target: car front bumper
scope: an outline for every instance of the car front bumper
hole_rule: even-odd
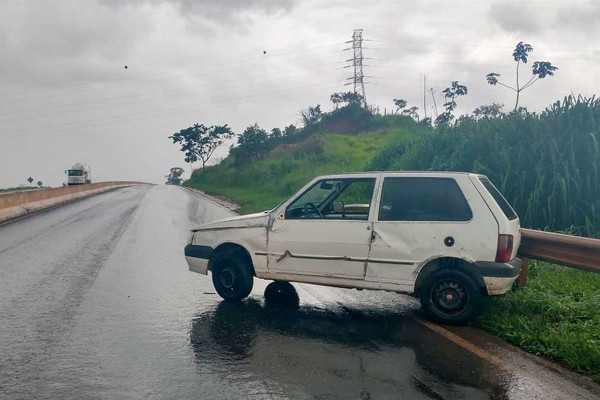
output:
[[[185,258],[188,264],[189,270],[193,272],[204,274],[206,275],[208,271],[208,266],[209,260],[213,250],[210,246],[202,246],[198,245],[188,244],[184,250]]]

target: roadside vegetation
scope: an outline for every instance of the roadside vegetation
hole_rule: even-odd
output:
[[[21,187],[16,187],[4,188],[0,188],[0,193],[11,192],[16,191],[35,190],[42,188],[44,187],[42,186],[37,187],[33,186],[23,186]]]
[[[519,94],[537,81],[553,75],[557,68],[545,61],[534,63],[532,78],[527,83],[513,88],[503,84],[496,72],[487,76],[489,85],[501,85],[516,92],[514,111],[505,113],[501,104],[494,103],[478,107],[472,114],[455,117],[456,100],[468,93],[467,87],[455,81],[444,91],[443,111],[430,118],[420,119],[417,106],[409,107],[404,99],[392,99],[396,109],[389,115],[380,115],[377,110],[364,108],[360,97],[351,93],[335,93],[330,97],[335,109],[324,113],[319,104],[301,111],[302,127],[290,125],[282,129],[274,128],[269,132],[254,124],[237,136],[237,144],[220,164],[197,170],[184,185],[229,198],[241,205],[240,214],[273,208],[319,174],[372,170],[446,170],[482,173],[490,177],[519,214],[522,226],[535,229],[570,232],[578,235],[598,237],[600,224],[600,99],[569,96],[540,113],[532,113],[519,106]],[[576,371],[589,374],[600,384],[600,275],[533,261],[530,268],[529,285],[502,298],[490,298],[477,325],[526,350],[560,362]],[[520,42],[513,53],[514,62],[525,64],[532,46]],[[182,151],[194,149],[193,142],[183,140]]]
[[[530,352],[556,361],[576,371],[590,375],[596,382],[600,384],[600,274],[582,271],[541,262],[530,262],[529,281],[526,287],[513,291],[505,296],[488,298],[484,312],[477,323],[480,327],[493,333],[505,340]]]
[[[322,174],[361,171],[385,144],[393,140],[405,140],[409,135],[414,134],[414,130],[398,127],[367,133],[354,135],[347,135],[332,133],[315,133],[307,139],[294,143],[282,144],[263,158],[257,158],[250,162],[240,163],[235,156],[230,156],[217,166],[207,167],[204,173],[194,173],[190,180],[186,181],[185,185],[203,190],[207,193],[226,197],[235,201],[241,207],[237,211],[241,213],[256,212],[272,208],[290,196],[314,177]]]

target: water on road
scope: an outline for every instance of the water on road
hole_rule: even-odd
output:
[[[116,190],[0,226],[0,399],[193,399],[263,398],[272,399],[368,399],[387,398],[410,399],[483,399],[562,398],[551,393],[577,394],[578,398],[594,398],[587,392],[558,392],[498,368],[433,332],[414,318],[418,306],[412,298],[391,293],[347,290],[295,284],[300,298],[300,307],[266,304],[262,295],[267,283],[257,279],[251,296],[242,303],[223,302],[214,291],[210,277],[189,273],[182,253],[189,227],[232,215],[230,211],[174,186],[142,186]]]

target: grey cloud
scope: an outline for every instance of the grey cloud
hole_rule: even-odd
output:
[[[591,2],[576,4],[570,4],[559,9],[555,18],[555,23],[563,29],[567,29],[588,32],[600,29],[598,22],[600,19],[600,3],[589,1]]]
[[[488,14],[490,19],[506,32],[532,34],[539,33],[544,30],[544,26],[540,22],[539,18],[541,13],[539,9],[535,9],[532,5],[526,3],[518,2],[500,1],[494,3],[490,6]]]
[[[24,2],[4,4],[0,9],[0,37],[5,37],[3,52],[4,62],[0,63],[0,80],[9,83],[15,81],[40,85],[49,85],[101,77],[108,70],[116,68],[130,57],[139,41],[139,32],[149,32],[152,28],[150,22],[131,9],[122,10],[118,13],[92,4],[81,7],[76,3],[71,3]]]
[[[302,0],[141,0],[125,2],[118,0],[99,0],[103,4],[119,8],[128,5],[136,5],[140,6],[148,4],[152,5],[171,4],[179,8],[181,15],[193,21],[202,21],[215,23],[224,22],[249,22],[248,17],[253,14],[264,15],[273,15],[290,13]],[[235,26],[230,26],[227,28],[235,28]]]
[[[223,20],[227,20],[241,14],[255,12],[269,15],[281,13],[290,13],[299,0],[230,0],[222,1],[200,0],[167,0],[180,4],[181,9],[184,14],[190,13],[203,15],[212,18]]]

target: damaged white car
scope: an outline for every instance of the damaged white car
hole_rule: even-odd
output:
[[[238,300],[247,297],[252,289],[254,277],[286,282],[299,282],[349,288],[384,290],[417,295],[426,314],[433,320],[445,323],[463,323],[480,313],[482,296],[503,294],[510,290],[521,269],[521,260],[516,257],[520,241],[519,218],[505,199],[486,177],[478,174],[446,172],[372,172],[318,177],[281,205],[270,211],[212,222],[192,230],[184,253],[191,271],[206,274],[211,270],[213,283],[218,294],[225,299]]]

